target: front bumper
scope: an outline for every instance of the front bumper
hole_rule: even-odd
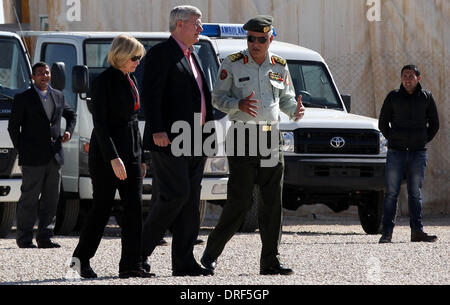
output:
[[[285,156],[285,168],[284,185],[287,187],[293,187],[303,189],[307,192],[312,191],[328,192],[347,191],[382,190],[385,186],[385,170],[386,158],[338,158],[332,157],[326,158],[294,156]]]
[[[201,200],[206,200],[210,201],[219,200],[226,200],[227,196],[227,189],[228,177],[203,177],[201,184],[202,187],[201,192]],[[92,199],[92,183],[90,177],[80,177],[79,183],[79,187],[80,199]],[[152,178],[145,178],[143,184],[143,200],[151,200],[151,192]],[[120,199],[118,192],[116,192],[116,200]]]

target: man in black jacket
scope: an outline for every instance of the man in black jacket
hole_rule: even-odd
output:
[[[421,189],[427,163],[427,157],[426,144],[434,138],[439,128],[439,122],[437,108],[431,92],[423,90],[419,82],[421,78],[419,70],[413,65],[408,65],[402,68],[401,75],[402,84],[399,90],[391,91],[385,100],[380,113],[379,122],[379,129],[388,141],[388,149],[386,169],[386,192],[384,200],[383,221],[383,233],[379,243],[390,243],[395,222],[395,217],[397,206],[397,201],[402,180],[405,174],[407,179],[408,199],[412,242],[433,242],[437,240],[436,236],[428,235],[423,231],[422,218],[422,206]]]
[[[62,143],[69,142],[76,123],[76,113],[66,104],[63,93],[49,86],[51,75],[49,67],[46,63],[38,63],[33,66],[32,78],[34,82],[31,88],[24,92],[15,96],[13,104],[11,117],[8,126],[8,130],[13,144],[19,155],[19,164],[22,168],[23,179],[21,189],[22,193],[17,206],[17,229],[16,240],[19,248],[33,248],[37,247],[32,243],[33,235],[33,228],[37,218],[39,218],[39,226],[36,238],[39,248],[56,248],[60,246],[50,240],[53,235],[53,224],[56,213],[59,196],[61,177],[61,166],[63,162],[63,156]],[[66,130],[63,136],[60,135],[61,123],[61,117],[66,118]]]
[[[157,184],[157,197],[143,228],[143,257],[150,256],[168,228],[173,232],[172,247],[172,275],[177,276],[191,276],[212,275],[212,271],[202,268],[195,259],[193,253],[194,242],[197,238],[200,224],[199,215],[199,205],[204,166],[206,158],[202,155],[182,155],[174,154],[176,138],[180,135],[171,131],[175,122],[185,122],[193,131],[204,126],[206,122],[213,120],[211,96],[199,59],[192,46],[199,41],[199,35],[203,29],[201,23],[201,13],[197,8],[190,6],[178,6],[171,11],[169,23],[171,35],[169,39],[151,48],[145,58],[143,86],[143,107],[146,119],[146,125],[144,135],[144,148],[151,151],[153,170],[153,184]],[[203,148],[192,144],[191,149]]]

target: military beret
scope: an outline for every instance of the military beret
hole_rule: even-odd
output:
[[[243,26],[244,30],[249,31],[265,33],[269,32],[272,29],[273,17],[268,15],[258,15],[251,19]]]

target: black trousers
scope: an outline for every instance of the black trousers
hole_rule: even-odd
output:
[[[153,206],[144,224],[142,244],[143,256],[150,256],[165,233],[170,227],[173,234],[172,245],[172,271],[186,271],[197,267],[198,265],[193,255],[194,243],[198,236],[200,223],[199,207],[201,188],[201,182],[206,158],[202,157],[175,157],[168,153],[162,152],[152,152],[153,176],[153,184],[158,190],[155,196]]]
[[[119,272],[130,270],[134,270],[140,267],[141,259],[142,215],[142,171],[140,158],[125,164],[127,175],[127,180],[121,181],[116,177],[110,164],[104,162],[100,159],[89,158],[89,165],[93,187],[93,205],[89,213],[80,235],[79,243],[74,252],[72,257],[77,257],[82,264],[88,262],[95,254],[99,245],[110,216],[114,201],[116,190],[118,190],[121,200],[121,217],[122,221],[121,228],[122,252],[119,267]]]

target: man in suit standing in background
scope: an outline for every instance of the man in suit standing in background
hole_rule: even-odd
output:
[[[201,127],[207,122],[213,120],[211,97],[199,59],[192,46],[199,41],[199,35],[203,30],[201,20],[202,13],[198,8],[191,6],[178,6],[171,11],[169,20],[171,36],[168,40],[157,45],[150,49],[145,59],[143,86],[143,107],[146,119],[146,126],[144,136],[144,148],[151,151],[154,181],[158,190],[153,207],[144,224],[143,233],[143,258],[150,256],[168,228],[173,232],[172,249],[172,272],[174,276],[189,276],[212,275],[212,271],[202,268],[193,257],[193,247],[198,235],[200,222],[199,215],[199,208],[201,185],[206,157],[192,154],[195,149],[193,140],[191,143],[191,154],[173,155],[172,141],[179,135],[171,132],[172,124],[180,121],[187,123],[193,132],[194,126]]]
[[[61,167],[64,161],[63,157],[62,144],[70,140],[76,124],[76,113],[66,104],[63,93],[50,87],[51,75],[49,67],[46,63],[41,62],[34,65],[32,71],[32,78],[34,83],[31,88],[24,92],[15,96],[12,109],[12,114],[7,127],[13,144],[19,155],[19,164],[22,168],[23,179],[21,189],[22,193],[17,206],[17,225],[16,242],[20,248],[36,248],[32,241],[33,237],[33,228],[37,217],[39,220],[39,226],[36,238],[38,248],[60,248],[58,244],[51,241],[53,234],[53,226],[60,194],[61,172]],[[60,136],[61,122],[61,117],[66,118],[66,129],[64,135]]]

